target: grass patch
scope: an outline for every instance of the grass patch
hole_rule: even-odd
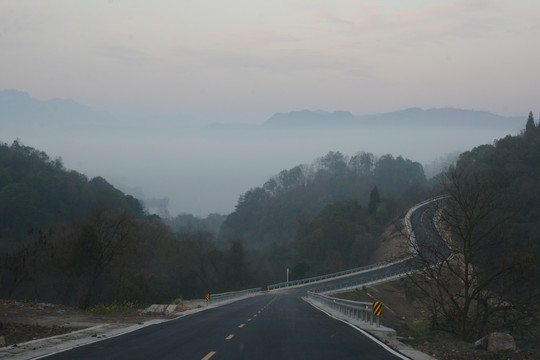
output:
[[[129,301],[122,302],[114,302],[111,304],[106,304],[100,303],[93,306],[88,309],[87,311],[95,314],[106,315],[115,314],[130,313],[135,311],[139,308],[136,303]]]
[[[401,329],[401,341],[410,345],[419,344],[427,342],[432,343],[436,343],[442,340],[445,341],[453,338],[452,334],[441,330],[433,330],[431,327],[431,322],[427,319],[418,319],[420,320],[415,320],[410,324],[402,324],[404,325]]]
[[[179,298],[174,299],[172,303],[172,304],[177,305],[183,302],[183,297],[179,297]]]

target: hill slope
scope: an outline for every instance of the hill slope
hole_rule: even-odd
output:
[[[0,143],[0,242],[4,247],[8,243],[16,243],[22,241],[31,231],[45,230],[55,225],[62,224],[85,217],[95,210],[105,211],[122,209],[134,216],[143,216],[143,210],[139,201],[132,197],[125,195],[108,183],[105,179],[98,177],[89,180],[82,174],[64,169],[60,159],[50,159],[46,153],[23,145],[16,141],[10,146]]]

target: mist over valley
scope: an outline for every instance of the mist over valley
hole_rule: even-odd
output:
[[[425,109],[413,108],[396,112],[371,115],[354,115],[348,112],[331,112],[305,110],[277,113],[269,119],[254,120],[253,124],[220,123],[218,118],[215,122],[196,126],[180,117],[166,116],[145,117],[140,119],[121,119],[107,113],[96,111],[73,100],[37,100],[24,92],[5,90],[0,92],[0,115],[1,141],[9,144],[17,138],[25,145],[45,151],[52,157],[61,157],[66,168],[73,169],[90,177],[102,176],[123,191],[141,199],[167,199],[169,215],[188,213],[203,217],[211,213],[227,214],[233,211],[240,195],[250,189],[261,185],[282,170],[309,163],[331,151],[336,151],[350,157],[361,151],[370,152],[377,156],[388,154],[404,157],[428,165],[425,170],[428,177],[441,170],[439,164],[450,154],[454,156],[477,145],[488,144],[508,134],[517,134],[523,127],[525,117],[503,117],[488,112],[453,109]]]
[[[123,358],[325,358],[417,358],[478,359],[538,359],[540,326],[540,111],[538,107],[539,1],[293,1],[34,1],[0,0],[0,209],[0,356],[47,357],[49,352],[76,347],[53,357],[90,359],[117,356]],[[330,315],[337,303],[352,327],[321,314],[306,302]],[[356,330],[374,331],[375,320],[387,329],[370,338]],[[507,351],[491,352],[493,342],[505,343]]]

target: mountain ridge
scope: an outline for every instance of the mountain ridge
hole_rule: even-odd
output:
[[[454,108],[437,108],[423,109],[414,107],[387,113],[355,115],[347,111],[325,112],[307,110],[293,111],[286,113],[276,113],[265,122],[261,126],[276,128],[288,127],[319,126],[329,127],[336,126],[373,126],[404,125],[413,126],[417,125],[428,126],[463,126],[467,127],[474,126],[485,126],[508,127],[515,131],[521,129],[524,119],[523,117],[508,117],[481,110],[470,110]]]
[[[91,130],[97,128],[107,127],[116,123],[116,120],[110,113],[97,111],[87,105],[81,104],[72,99],[64,99],[56,98],[48,100],[40,100],[33,97],[26,92],[17,90],[9,89],[11,90],[0,90],[0,125],[4,130],[19,131],[33,131],[42,130],[78,132]]]
[[[449,107],[424,109],[417,107],[413,107],[386,113],[355,115],[349,111],[341,110],[331,112],[323,110],[312,110],[306,109],[287,112],[277,112],[261,124],[224,124],[217,121],[203,127],[208,130],[228,130],[248,128],[275,129],[292,128],[331,128],[385,126],[419,126],[466,127],[483,127],[488,126],[517,131],[521,130],[525,118],[504,116],[481,110],[469,110]],[[24,91],[10,89],[0,91],[0,125],[6,129],[57,127],[61,127],[74,130],[78,125],[86,128],[99,127],[112,127],[120,125],[113,115],[106,112],[97,111],[87,105],[79,103],[72,99],[60,99],[40,100],[33,97]]]

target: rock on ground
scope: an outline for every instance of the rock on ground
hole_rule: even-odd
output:
[[[509,350],[516,350],[516,345],[514,339],[511,335],[503,333],[499,333],[495,332],[496,333],[491,333],[488,337],[488,341],[487,350],[491,352],[495,352]]]

